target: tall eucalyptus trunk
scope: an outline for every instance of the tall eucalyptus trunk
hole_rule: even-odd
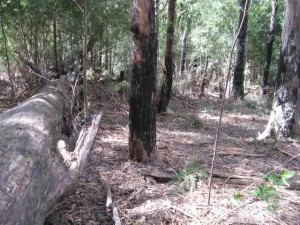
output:
[[[282,44],[278,68],[277,80],[272,109],[266,129],[257,139],[263,139],[273,135],[278,138],[284,138],[300,134],[300,76],[299,77],[300,71],[300,1],[296,0],[286,0],[286,5],[284,23],[284,27],[282,35]]]
[[[236,55],[234,71],[233,78],[233,98],[236,99],[244,99],[244,76],[245,62],[246,40],[248,21],[248,11],[250,3],[250,0],[240,0],[240,12],[239,23],[239,27],[241,26],[237,41],[237,51]],[[246,7],[246,13],[244,17],[244,11]],[[246,4],[247,1],[247,6]]]
[[[156,147],[156,121],[155,98],[155,89],[157,65],[157,41],[155,31],[155,13],[154,0],[142,1],[144,0],[131,0],[131,26],[132,48],[132,68],[131,72],[132,76],[131,81],[130,105],[129,116],[129,159],[135,160],[140,162],[149,159]]]
[[[10,82],[11,90],[11,97],[14,98],[15,96],[14,83],[13,74],[11,72],[10,65],[10,61],[8,53],[7,39],[6,34],[4,27],[3,16],[2,0],[0,0],[0,16],[1,28],[4,41],[5,55],[6,62],[7,66],[7,71]]]
[[[158,113],[165,112],[167,112],[167,107],[169,103],[171,96],[172,87],[174,70],[173,63],[173,50],[174,36],[175,18],[175,14],[176,0],[169,0],[168,3],[168,16],[167,29],[166,42],[165,59],[165,63],[164,68],[165,68],[163,76],[163,81],[159,95],[158,99],[157,110]]]
[[[187,47],[187,43],[189,32],[190,27],[191,23],[191,19],[189,15],[187,18],[187,23],[183,34],[182,41],[181,51],[180,64],[180,75],[183,75],[186,69],[186,57]]]
[[[268,36],[268,40],[266,48],[267,49],[264,67],[263,78],[262,89],[263,95],[266,95],[269,82],[270,65],[271,63],[272,51],[275,34],[276,22],[277,11],[278,7],[277,0],[272,0],[272,10],[270,26]]]

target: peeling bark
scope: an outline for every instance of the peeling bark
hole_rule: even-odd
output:
[[[268,124],[265,130],[258,138],[259,140],[272,136],[273,134],[278,138],[285,138],[300,133],[300,117],[299,119],[300,111],[299,91],[300,81],[300,8],[300,1],[286,1],[286,6],[284,24],[284,28],[282,38],[282,47],[279,61],[276,87],[272,109]]]

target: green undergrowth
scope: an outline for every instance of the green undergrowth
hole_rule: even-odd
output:
[[[293,177],[296,173],[292,171],[283,171],[279,173],[273,173],[269,175],[263,177],[263,181],[257,185],[257,187],[249,192],[247,193],[250,195],[254,195],[256,199],[266,202],[268,205],[269,210],[275,214],[280,207],[280,195],[277,189],[278,187],[285,186],[289,187],[289,179]],[[239,205],[238,200],[242,199],[245,195],[238,192],[233,194],[233,202],[235,205]]]
[[[170,195],[175,195],[175,196],[183,194],[190,190],[192,188],[196,188],[197,190],[197,186],[200,180],[204,180],[208,178],[208,176],[198,161],[195,160],[193,161],[177,171],[176,176],[174,180],[174,184],[175,184],[174,188],[170,191]]]
[[[205,127],[202,121],[201,120],[201,119],[194,115],[190,115],[192,116],[188,116],[186,119],[186,123],[187,127],[198,129],[203,129]]]

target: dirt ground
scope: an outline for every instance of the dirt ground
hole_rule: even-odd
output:
[[[113,200],[117,207],[122,224],[132,224],[136,225],[149,224],[201,224],[205,225],[220,224],[242,225],[249,224],[280,224],[296,225],[300,224],[300,191],[289,189],[285,187],[275,187],[279,196],[270,199],[269,205],[248,192],[252,190],[257,190],[263,176],[272,173],[278,173],[282,171],[295,171],[298,176],[292,178],[294,182],[299,181],[300,165],[299,159],[286,155],[283,151],[296,155],[300,153],[299,142],[295,139],[282,143],[271,140],[263,141],[257,141],[258,132],[262,132],[267,122],[269,111],[265,103],[249,99],[243,102],[226,102],[215,166],[215,175],[212,182],[211,199],[212,204],[208,205],[208,179],[212,160],[217,122],[219,118],[220,100],[213,94],[208,94],[202,98],[178,95],[173,97],[170,103],[168,113],[157,115],[157,150],[153,159],[149,162],[139,163],[128,160],[128,112],[129,107],[124,98],[120,99],[114,94],[97,89],[93,93],[91,106],[94,114],[102,111],[103,115],[98,134],[91,153],[88,166],[72,192],[58,203],[54,211],[48,218],[45,224],[50,225],[80,225],[113,224],[111,211],[106,209],[106,189],[104,183],[109,183],[112,188]],[[238,200],[234,200],[233,196],[236,192],[244,196]]]
[[[174,96],[171,101],[168,114],[157,115],[157,150],[155,156],[151,161],[144,163],[131,162],[127,159],[128,151],[128,111],[129,107],[125,100],[118,101],[115,95],[105,93],[101,103],[93,103],[94,114],[102,111],[103,116],[98,135],[91,153],[89,165],[72,193],[61,201],[57,206],[55,211],[48,220],[48,224],[90,224],[113,224],[111,212],[105,208],[106,196],[105,182],[111,185],[113,193],[113,200],[118,209],[122,224],[233,224],[237,225],[248,224],[284,224],[295,225],[300,224],[300,192],[282,187],[275,187],[279,197],[270,198],[269,205],[248,192],[258,189],[260,178],[269,173],[278,173],[282,171],[295,171],[299,176],[300,170],[300,162],[281,151],[291,152],[295,155],[300,153],[297,140],[281,143],[271,140],[260,142],[256,140],[258,132],[262,132],[267,122],[269,111],[265,104],[256,100],[247,100],[243,102],[226,102],[221,133],[215,167],[216,176],[212,180],[211,203],[208,207],[208,177],[210,170],[213,153],[216,129],[219,116],[220,100],[213,94],[200,98],[189,96]],[[244,197],[238,200],[234,200],[233,195],[240,192]],[[299,181],[299,177],[293,177],[294,181]],[[222,174],[229,175],[222,178]]]

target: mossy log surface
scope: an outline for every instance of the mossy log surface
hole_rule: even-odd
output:
[[[70,109],[68,97],[68,93],[64,93],[54,86],[50,86],[43,89],[40,93],[36,95],[14,108],[5,112],[0,115],[0,224],[10,225],[14,225],[18,224],[22,225],[29,224],[36,225],[44,223],[45,218],[57,201],[60,198],[72,188],[82,170],[82,165],[85,165],[87,160],[87,153],[90,151],[92,144],[88,145],[89,149],[80,149],[76,151],[84,151],[78,154],[86,156],[75,160],[79,160],[72,169],[67,166],[59,152],[56,149],[57,142],[61,139],[63,127],[63,117]],[[97,133],[98,127],[94,133]],[[92,138],[96,138],[94,134]]]

